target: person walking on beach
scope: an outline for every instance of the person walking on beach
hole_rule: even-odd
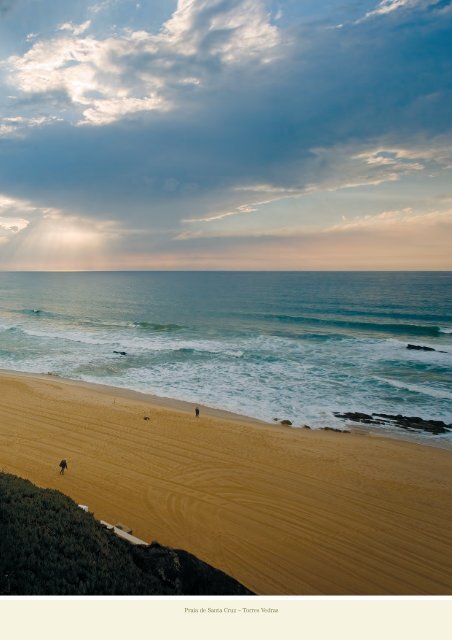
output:
[[[200,411],[198,407],[196,407],[195,410],[195,416],[198,417],[199,417]]]
[[[64,475],[64,472],[68,467],[66,459],[62,459],[59,465],[60,467],[60,474],[63,475]]]

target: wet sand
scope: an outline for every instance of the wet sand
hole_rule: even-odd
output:
[[[0,374],[0,469],[27,478],[39,486],[57,488],[79,503],[88,505],[96,518],[129,526],[136,537],[187,550],[231,575],[258,594],[307,595],[423,595],[452,594],[452,451],[359,433],[350,434],[288,428],[201,407],[200,418],[194,416],[194,406],[107,387],[72,382],[49,376],[34,376],[4,372]],[[59,474],[58,462],[65,457],[70,467],[64,477]]]

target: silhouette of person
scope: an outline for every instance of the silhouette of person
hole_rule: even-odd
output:
[[[198,417],[199,417],[200,411],[198,407],[196,407],[195,412],[195,416]]]
[[[62,459],[59,465],[60,467],[60,474],[63,475],[64,475],[64,472],[68,467],[66,459]]]

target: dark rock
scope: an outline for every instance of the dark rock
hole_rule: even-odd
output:
[[[303,425],[303,427],[301,428],[311,430],[311,427],[308,425]]]
[[[285,425],[292,426],[292,422],[289,420],[285,419],[280,421],[280,424]]]
[[[330,431],[341,433],[350,433],[350,431],[348,430],[343,430],[336,428],[329,427],[325,427],[321,430]]]
[[[436,351],[435,349],[430,347],[417,345],[412,344],[408,344],[407,347],[407,349],[412,350],[431,351]]]
[[[273,421],[278,422],[279,420],[279,418],[273,418]]]
[[[383,424],[383,422],[375,419],[370,415],[364,413],[356,412],[347,412],[342,414],[338,412],[334,412],[334,415],[342,419],[367,424]]]
[[[144,416],[144,420],[146,421],[150,420],[150,417],[148,416]]]
[[[342,413],[334,412],[335,416],[345,420],[373,425],[387,425],[394,426],[408,430],[418,430],[437,435],[449,432],[452,428],[452,425],[448,425],[442,421],[432,420],[425,420],[419,417],[387,414],[383,413],[374,413],[370,415],[358,412],[352,412]]]
[[[123,351],[118,351],[114,350],[113,353],[125,356],[126,354],[127,356],[127,352]]]
[[[398,415],[382,414],[371,414],[380,417],[384,417],[387,423],[404,429],[413,430],[420,430],[436,435],[447,433],[452,429],[452,425],[444,423],[443,421],[435,420],[426,420],[419,417]]]

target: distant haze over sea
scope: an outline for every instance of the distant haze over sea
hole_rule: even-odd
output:
[[[64,377],[122,387],[225,409],[272,422],[274,418],[289,419],[296,425],[343,427],[333,412],[359,411],[409,415],[452,422],[452,304],[450,298],[452,272],[94,272],[90,273],[0,273],[0,368],[29,372],[52,373]],[[429,443],[434,438],[445,444],[450,436],[412,435]],[[406,349],[409,343],[436,349],[432,351]],[[382,434],[391,428],[382,426]]]

